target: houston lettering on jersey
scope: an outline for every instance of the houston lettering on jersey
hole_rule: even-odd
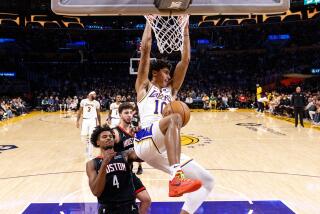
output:
[[[108,164],[107,169],[106,167],[106,172],[109,173],[117,171],[127,171],[126,168],[126,164],[124,163],[111,163],[113,164]]]

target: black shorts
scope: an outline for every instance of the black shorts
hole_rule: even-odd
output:
[[[137,205],[134,200],[131,202],[123,204],[118,204],[114,203],[109,205],[103,204],[99,204],[98,214],[139,214],[139,210]]]
[[[140,179],[135,175],[137,174],[131,173],[133,174],[132,178],[133,176],[133,182],[135,189],[135,193],[136,195],[141,192],[147,189],[145,187],[143,184]]]

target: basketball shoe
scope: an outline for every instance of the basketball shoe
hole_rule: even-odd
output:
[[[174,178],[170,181],[169,182],[169,197],[179,197],[186,193],[192,192],[197,190],[202,186],[202,182],[199,180],[197,180],[185,178],[183,171],[179,170],[176,174]]]

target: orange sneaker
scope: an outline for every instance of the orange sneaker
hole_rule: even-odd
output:
[[[200,180],[196,180],[190,179],[185,178],[183,171],[178,171],[175,176],[170,182],[169,180],[169,197],[179,197],[186,193],[192,192],[197,190],[202,186],[202,182]]]

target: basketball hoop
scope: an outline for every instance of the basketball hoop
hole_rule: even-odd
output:
[[[150,15],[145,15],[145,17],[148,22],[151,26],[154,32],[157,41],[157,45],[161,53],[167,52],[169,54],[173,52],[174,51],[182,51],[183,49],[184,33],[184,29],[189,19],[189,15],[185,14],[186,15],[172,16]]]

